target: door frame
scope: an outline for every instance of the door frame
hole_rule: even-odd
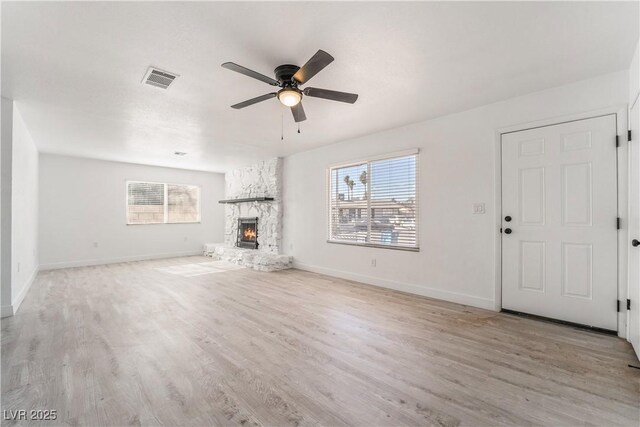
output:
[[[568,122],[589,119],[609,115],[616,115],[616,134],[619,138],[619,146],[617,150],[617,195],[618,203],[617,208],[621,223],[620,228],[617,232],[618,242],[617,280],[620,309],[618,313],[617,335],[628,340],[628,314],[625,303],[628,297],[628,243],[629,239],[628,222],[628,178],[628,161],[629,157],[627,136],[628,124],[628,104],[621,104],[606,108],[523,123],[495,129],[494,162],[495,166],[494,173],[495,180],[494,195],[494,223],[495,227],[494,254],[495,263],[494,276],[494,309],[499,312],[502,308],[502,234],[499,230],[502,226],[502,135],[515,132],[561,124]]]

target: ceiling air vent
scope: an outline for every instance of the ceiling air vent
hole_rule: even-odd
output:
[[[149,67],[142,81],[144,83],[157,87],[164,89],[167,89],[172,83],[179,75],[172,73],[153,67]]]

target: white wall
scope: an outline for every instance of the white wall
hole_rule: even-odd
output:
[[[1,207],[2,215],[1,226],[2,242],[0,247],[1,257],[2,296],[1,317],[11,316],[17,311],[38,273],[38,151],[24,122],[18,106],[10,99],[2,98],[2,184]]]
[[[11,265],[11,297],[13,313],[15,313],[23,300],[38,272],[38,151],[19,111],[19,106],[14,103],[13,116],[12,181],[11,206],[12,214]]]
[[[1,173],[2,177],[1,192],[1,217],[0,226],[2,241],[0,246],[1,262],[1,317],[15,314],[27,293],[38,272],[38,151],[20,113],[19,107],[11,100],[2,97],[2,148]]]
[[[629,123],[640,123],[640,108],[637,104],[640,100],[640,40],[634,54],[629,71],[629,89],[628,98],[630,114]],[[637,356],[640,357],[640,346],[637,340],[640,323],[631,324],[634,318],[631,314],[632,312],[628,310],[629,318],[629,339],[633,341]],[[640,295],[640,282],[633,280],[637,276],[634,274],[630,274],[629,287],[629,295],[630,299],[636,295]],[[630,248],[631,252],[629,258],[629,272],[639,269],[637,249]],[[639,204],[640,195],[636,192],[629,192],[629,204],[630,208]],[[632,140],[631,144],[637,144],[640,137],[638,129],[633,129]],[[640,163],[637,158],[630,158],[629,164],[632,168]],[[630,155],[638,155],[638,150],[629,145],[628,148]],[[628,248],[630,240],[638,238],[638,236],[629,234],[625,242]],[[630,178],[637,178],[637,172],[630,168],[629,173]],[[639,303],[638,301],[631,301],[632,309],[636,309],[633,305]],[[638,229],[632,225],[630,227],[630,233]],[[633,221],[635,217],[631,216],[630,220]],[[632,119],[632,115],[636,115]]]
[[[319,148],[287,157],[284,163],[284,251],[293,255],[296,267],[377,285],[491,309],[495,308],[496,284],[496,238],[499,226],[496,222],[495,201],[497,161],[496,130],[503,127],[627,104],[628,95],[628,72],[624,71],[524,96],[431,120]],[[420,147],[420,253],[332,244],[327,243],[326,168],[332,164],[416,147]],[[486,203],[486,215],[472,215],[472,203]],[[371,266],[371,258],[376,258],[376,267]]]
[[[629,71],[629,107],[631,108],[634,104],[640,94],[640,42],[636,47]]]
[[[12,151],[13,125],[13,101],[3,97],[1,100],[1,147],[0,172],[1,176],[0,189],[0,279],[1,284],[0,305],[0,316],[4,317],[12,314],[11,299],[11,223]]]
[[[223,206],[217,202],[224,198],[224,174],[209,173],[45,154],[40,154],[40,257],[41,269],[56,268],[202,253],[204,243],[223,241],[224,223]],[[192,184],[201,185],[201,224],[188,224],[126,225],[126,180],[134,180]]]

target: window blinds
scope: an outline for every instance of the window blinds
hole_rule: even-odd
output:
[[[417,199],[418,173],[418,153],[394,156],[330,168],[329,173],[329,241],[359,245],[411,249],[418,250],[417,228],[418,224]]]
[[[187,223],[200,221],[200,190],[198,186],[191,185],[139,182],[127,182],[127,224]]]
[[[199,203],[199,187],[195,186],[183,185],[167,184],[168,204],[168,215],[167,222],[171,223],[190,222],[197,222],[200,220]]]

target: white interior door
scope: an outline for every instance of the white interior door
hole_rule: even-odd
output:
[[[502,136],[502,308],[617,331],[617,215],[616,119],[614,114],[506,134]]]
[[[640,245],[632,246],[640,241],[640,108],[638,100],[630,112],[630,126],[632,134],[632,140],[629,147],[629,173],[630,177],[629,188],[630,193],[629,202],[629,234],[630,238],[629,261],[629,298],[631,301],[631,305],[629,313],[629,338],[634,348],[637,355],[640,355]]]

